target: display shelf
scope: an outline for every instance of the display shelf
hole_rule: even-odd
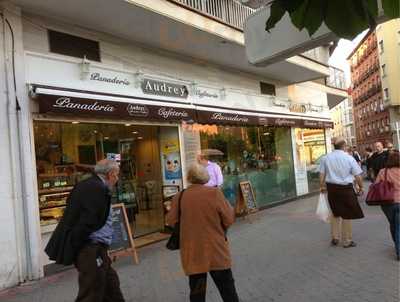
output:
[[[73,188],[73,186],[67,186],[65,187],[54,188],[48,189],[39,189],[38,192],[40,195],[45,194],[59,193],[63,193],[67,191],[71,191]]]
[[[56,205],[46,206],[42,206],[41,205],[40,210],[53,209],[53,208],[66,207],[66,202],[62,203]]]

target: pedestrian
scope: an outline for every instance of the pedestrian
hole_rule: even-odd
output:
[[[372,175],[373,179],[375,179],[381,169],[385,167],[387,159],[388,154],[387,150],[385,150],[382,143],[380,142],[376,142],[374,146],[375,146],[375,151],[371,157],[371,167]]]
[[[355,247],[356,243],[352,239],[352,227],[351,220],[363,218],[364,215],[358,202],[357,195],[363,193],[362,170],[353,157],[346,153],[346,141],[341,137],[334,139],[334,150],[321,159],[320,168],[320,188],[321,192],[327,192],[329,205],[332,211],[333,217],[331,217],[331,233],[332,237],[331,242],[331,246],[337,246],[340,241],[340,232],[343,248]],[[354,190],[353,181],[356,185]]]
[[[185,190],[173,198],[171,211],[167,215],[167,223],[170,227],[180,221],[180,251],[182,267],[189,279],[190,293],[190,302],[196,302],[205,301],[206,295],[207,273],[209,273],[217,287],[224,302],[239,302],[231,269],[232,264],[229,245],[226,235],[226,231],[234,221],[234,211],[222,193],[218,188],[206,186],[210,178],[208,173],[204,166],[200,165],[193,165],[188,170],[187,181],[192,184]]]
[[[111,261],[108,255],[108,248],[111,244],[113,232],[112,226],[111,191],[118,180],[119,170],[119,164],[112,160],[100,160],[95,167],[93,176],[75,185],[68,199],[64,215],[55,230],[45,250],[51,260],[55,261],[57,264],[68,265],[74,264],[79,273],[79,288],[76,302],[124,302],[120,287],[119,279],[116,272],[111,266]]]
[[[372,149],[373,148],[368,147],[366,148],[365,149],[365,155],[363,161],[364,166],[365,166],[366,173],[366,177],[368,180],[372,180],[371,163],[371,158],[373,154]]]
[[[223,175],[220,166],[216,163],[209,160],[209,156],[205,154],[202,153],[198,155],[198,163],[206,167],[208,173],[210,177],[208,182],[204,185],[211,187],[221,187],[223,183]]]
[[[390,226],[390,232],[395,245],[396,256],[398,261],[400,261],[400,154],[398,151],[394,151],[389,154],[388,159],[386,164],[386,168],[382,169],[379,173],[375,181],[378,182],[385,180],[385,178],[394,185],[394,203],[381,206],[382,210],[387,218]]]
[[[358,147],[354,146],[352,148],[352,155],[358,164],[361,166],[361,157],[357,150],[357,148]]]
[[[386,145],[386,150],[388,153],[392,153],[393,152],[397,150],[395,149],[393,143],[389,142],[387,142]]]

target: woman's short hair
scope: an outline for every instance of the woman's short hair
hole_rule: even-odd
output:
[[[400,155],[399,151],[394,151],[390,153],[389,154],[386,164],[386,168],[400,168]]]
[[[189,169],[187,173],[187,180],[192,184],[206,184],[209,180],[209,175],[205,167],[201,165],[197,164],[194,164],[190,166]]]

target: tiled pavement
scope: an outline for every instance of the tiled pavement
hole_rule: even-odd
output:
[[[234,260],[234,274],[239,294],[243,302],[262,302],[266,301],[283,302],[332,302],[336,301],[347,302],[399,302],[399,263],[394,260],[394,252],[386,220],[378,207],[365,208],[366,218],[355,222],[353,226],[354,239],[359,245],[355,248],[329,247],[329,226],[317,220],[314,216],[317,201],[317,197],[311,197],[259,212],[246,220],[240,219],[229,232]],[[119,272],[123,291],[128,301],[147,301],[152,302],[187,301],[188,290],[187,281],[180,268],[178,253],[169,251],[164,248],[165,242],[139,249],[140,265],[133,265],[128,258],[119,260],[115,266]],[[39,281],[0,293],[0,301],[5,302],[73,301],[77,289],[76,274],[74,269]],[[208,301],[221,301],[213,284],[209,278]]]

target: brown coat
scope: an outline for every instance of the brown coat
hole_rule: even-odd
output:
[[[208,187],[201,185],[192,185],[184,191],[181,203],[180,236],[180,250],[182,266],[186,275],[198,274],[215,270],[222,270],[231,268],[231,257],[229,249],[229,244],[226,238],[224,228],[227,229],[234,221],[234,211],[219,189],[214,187]],[[179,193],[173,200],[171,209],[167,216],[167,224],[173,226],[178,220],[178,203]]]

